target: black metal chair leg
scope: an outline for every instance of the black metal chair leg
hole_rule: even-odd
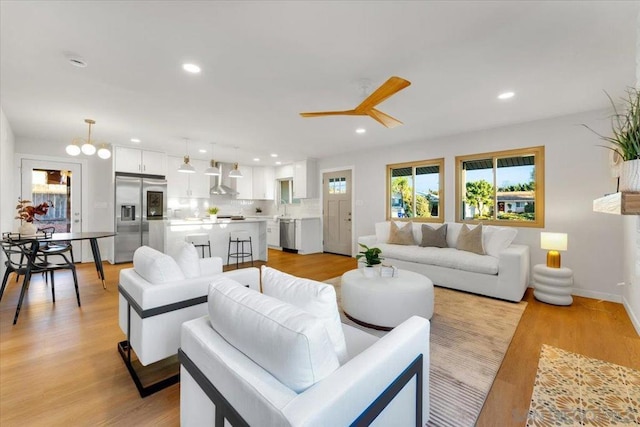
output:
[[[5,290],[8,279],[9,276],[11,272],[9,268],[7,268],[4,273],[2,285],[0,289],[0,300],[1,300]]]
[[[54,275],[54,271],[50,271],[51,281],[51,287],[53,303],[55,303],[56,302],[55,297],[55,288]],[[46,273],[45,271],[45,275],[46,277]]]
[[[30,272],[27,272],[24,279],[23,284],[16,311],[13,323],[14,325],[18,322],[17,321],[26,291],[29,285],[31,276]]]

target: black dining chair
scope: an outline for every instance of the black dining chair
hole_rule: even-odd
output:
[[[55,304],[55,289],[54,272],[60,270],[71,270],[73,276],[78,306],[81,306],[78,283],[75,265],[67,256],[64,252],[55,253],[61,258],[57,258],[55,263],[50,261],[43,255],[39,255],[39,242],[36,240],[23,240],[19,241],[3,240],[1,244],[6,257],[5,264],[6,268],[2,283],[0,290],[0,300],[1,300],[5,290],[9,276],[13,273],[24,276],[22,287],[13,323],[16,324],[26,292],[29,286],[31,278],[33,274],[40,273],[49,274],[53,301]],[[33,244],[38,246],[35,250]]]

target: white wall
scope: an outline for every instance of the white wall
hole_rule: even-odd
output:
[[[13,219],[15,215],[15,207],[17,203],[17,193],[15,193],[13,181],[14,173],[14,150],[15,144],[13,132],[1,107],[0,108],[0,205],[0,229],[2,232],[13,231]],[[4,274],[5,268],[5,262],[4,252],[0,256],[0,276]]]
[[[374,234],[374,223],[385,219],[386,164],[445,157],[445,221],[455,221],[454,165],[455,156],[543,145],[545,149],[546,194],[545,229],[520,228],[515,242],[530,245],[532,265],[546,262],[546,251],[540,250],[539,239],[540,231],[566,232],[569,236],[569,250],[562,254],[563,265],[574,270],[574,294],[620,302],[622,291],[616,284],[622,281],[623,262],[622,257],[622,217],[592,212],[592,200],[616,190],[615,182],[610,176],[607,150],[600,147],[601,143],[597,136],[580,126],[584,122],[598,131],[606,132],[609,128],[608,111],[595,111],[482,131],[380,148],[373,148],[368,152],[361,151],[319,160],[318,170],[354,165],[354,236]],[[395,130],[388,130],[391,139]]]

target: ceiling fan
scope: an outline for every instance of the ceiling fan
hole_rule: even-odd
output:
[[[380,123],[387,128],[392,128],[403,124],[402,122],[374,108],[376,106],[404,88],[408,87],[412,83],[400,77],[392,76],[353,110],[339,111],[313,112],[299,113],[303,117],[314,117],[334,115],[367,115]]]

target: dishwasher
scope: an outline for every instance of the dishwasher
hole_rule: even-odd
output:
[[[283,251],[292,252],[298,252],[295,243],[295,220],[293,219],[280,218],[279,222],[280,224],[280,245]]]

